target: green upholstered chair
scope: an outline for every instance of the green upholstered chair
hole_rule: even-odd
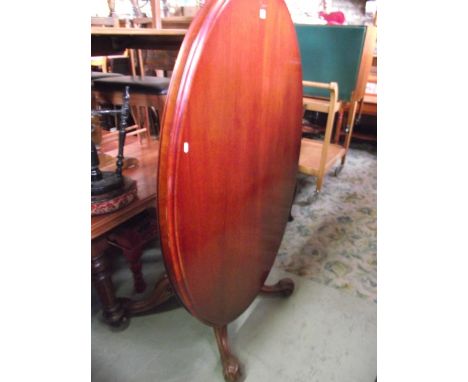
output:
[[[358,103],[364,96],[367,77],[371,67],[373,50],[375,45],[375,27],[367,26],[302,25],[304,24],[295,24],[301,56],[303,76],[304,92],[303,103],[304,109],[328,114],[324,140],[320,141],[306,138],[302,140],[299,171],[309,175],[317,176],[316,195],[320,191],[325,173],[341,158],[341,166],[337,168],[336,174],[342,169],[349,147]],[[339,144],[343,115],[347,110],[347,117],[344,145]],[[335,116],[338,111],[339,116],[333,144],[330,144]]]

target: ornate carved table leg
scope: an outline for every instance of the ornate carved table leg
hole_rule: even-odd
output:
[[[264,285],[261,290],[261,293],[269,295],[280,295],[283,297],[288,297],[293,293],[295,286],[293,281],[289,278],[284,278],[279,280],[276,284],[272,285]]]
[[[123,254],[127,260],[129,264],[130,270],[132,271],[134,283],[134,288],[137,293],[141,293],[145,291],[146,287],[146,283],[143,276],[142,271],[142,265],[141,258],[143,251],[141,247],[139,247],[129,250],[123,250]]]
[[[129,322],[124,310],[119,299],[117,299],[112,281],[110,272],[108,268],[108,262],[104,252],[107,245],[106,240],[102,238],[99,238],[92,241],[92,256],[91,260],[92,280],[103,309],[103,317],[106,323],[115,329],[123,329],[127,327]]]
[[[167,301],[174,296],[174,292],[171,285],[166,273],[162,278],[158,280],[155,286],[151,295],[147,298],[143,300],[138,301],[126,300],[124,303],[125,309],[130,315],[147,313],[163,303]]]
[[[220,354],[223,367],[223,373],[225,380],[231,382],[238,381],[241,376],[241,366],[239,361],[231,352],[229,348],[227,334],[227,325],[220,327],[214,327],[215,336]]]
[[[156,213],[150,210],[146,210],[115,229],[107,236],[108,243],[122,250],[122,252],[126,259],[133,274],[134,288],[137,293],[142,293],[146,288],[146,283],[143,276],[141,258],[143,253],[143,249],[146,244],[157,237],[158,228],[156,219],[154,215]]]

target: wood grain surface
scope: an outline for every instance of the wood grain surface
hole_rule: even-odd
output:
[[[192,315],[207,324],[219,327],[232,321],[248,307],[260,291],[275,259],[286,226],[293,197],[300,148],[302,105],[302,72],[295,30],[283,0],[220,0],[210,2],[197,14],[187,33],[178,57],[171,82],[162,127],[158,182],[158,210],[164,259],[171,282],[184,305]]]

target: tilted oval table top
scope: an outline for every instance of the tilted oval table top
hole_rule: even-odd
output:
[[[301,64],[295,31],[289,13],[283,0],[220,0],[208,2],[193,21],[182,45],[172,77],[162,124],[158,185],[158,209],[164,260],[171,281],[182,302],[191,314],[208,325],[221,326],[234,320],[247,308],[259,292],[271,268],[284,233],[294,192],[300,145],[302,108]]]

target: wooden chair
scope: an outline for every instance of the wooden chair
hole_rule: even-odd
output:
[[[123,76],[122,74],[109,71],[112,66],[113,61],[122,59],[129,60],[128,53],[126,50],[123,55],[91,57],[91,67],[96,66],[100,67],[101,71],[91,71],[91,88],[93,92],[92,100],[96,107],[98,103],[114,104],[101,99],[96,98],[95,86],[95,81],[98,80],[114,78]],[[91,17],[91,26],[106,27],[120,27],[120,22],[117,16],[114,14],[113,16],[105,17]],[[139,129],[137,123],[127,128],[129,136],[133,135],[137,135],[140,137],[139,141],[141,142],[141,135],[146,131],[143,129]],[[101,132],[100,142],[104,143],[108,141],[113,140],[118,137],[118,131],[104,134],[103,136]],[[117,126],[117,116],[113,116],[115,126]],[[97,130],[101,131],[100,126]],[[134,120],[136,120],[135,116],[133,115]],[[100,156],[105,154],[100,153]],[[123,93],[123,87],[121,90]]]
[[[374,54],[372,66],[367,82],[365,93],[363,99],[359,103],[358,110],[355,123],[356,127],[360,125],[362,121],[362,116],[365,116],[366,120],[378,117],[377,116],[377,56]],[[377,131],[357,132],[355,131],[353,135],[361,139],[371,141],[377,141]]]
[[[141,77],[139,76],[123,76],[98,79],[94,81],[94,92],[98,103],[121,105],[123,101],[122,96],[122,91],[126,86],[130,86],[130,105],[138,110],[133,113],[135,122],[138,126],[136,130],[128,135],[145,133],[147,138],[151,140],[150,125],[150,120],[148,108],[154,106],[158,110],[163,110],[166,96],[169,85],[169,79],[165,78],[150,76]],[[143,120],[141,117],[140,108],[143,108]]]
[[[118,17],[114,16],[112,17],[91,17],[91,26],[110,27],[119,27],[119,22]],[[105,56],[98,57],[91,57],[91,65],[99,67],[103,73],[107,73],[108,62],[108,58]]]
[[[295,24],[301,55],[304,85],[303,109],[328,114],[325,133],[324,141],[302,138],[299,172],[318,177],[315,196],[320,192],[326,172],[341,158],[341,164],[334,173],[338,174],[344,166],[351,139],[358,102],[364,97],[365,85],[372,61],[372,57],[375,41],[375,27],[365,26],[299,25]],[[343,115],[347,111],[347,119],[345,131],[345,139],[343,145],[339,144],[342,127]],[[334,139],[334,145],[330,143],[335,120],[335,113],[339,113]]]
[[[122,76],[118,78],[113,78],[99,79],[94,81],[94,87],[95,95],[99,102],[117,104],[121,104],[122,100],[122,91],[126,86],[130,86],[130,104],[132,111],[132,115],[137,127],[135,131],[141,139],[140,133],[144,132],[147,138],[151,140],[151,132],[153,124],[150,115],[150,109],[154,110],[158,124],[160,119],[160,115],[164,107],[167,92],[170,80],[167,78],[156,76],[147,76],[145,68],[145,63],[141,49],[129,50],[132,75]],[[147,27],[152,27],[154,23],[153,18],[139,17],[130,21],[130,27],[134,28]],[[156,127],[155,134],[158,134]]]
[[[188,29],[190,25],[193,20],[193,16],[174,16],[172,17],[165,17],[161,19],[162,28],[165,29]]]

